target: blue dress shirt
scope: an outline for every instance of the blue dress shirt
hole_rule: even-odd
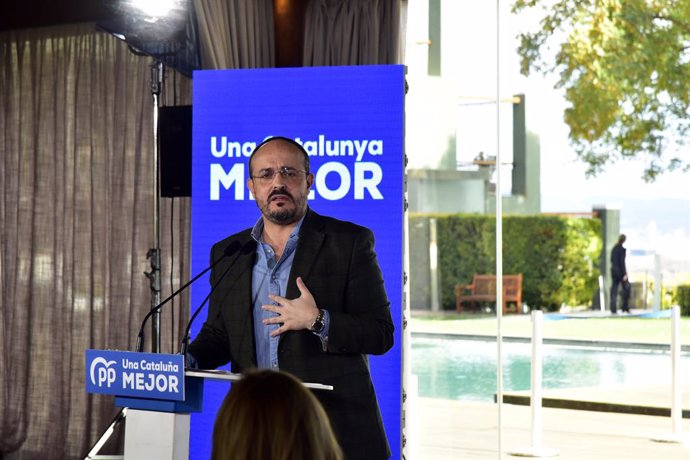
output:
[[[263,241],[263,218],[259,218],[252,230],[251,235],[257,241],[256,260],[252,275],[252,289],[254,330],[257,360],[257,367],[278,369],[278,345],[280,336],[271,337],[270,333],[279,328],[278,324],[264,324],[262,320],[277,316],[277,314],[260,308],[262,305],[275,304],[268,296],[272,294],[284,297],[299,237],[299,231],[304,217],[299,221],[290,235],[280,259],[276,261],[275,254],[271,246]],[[325,327],[319,335],[325,348],[327,341],[330,320],[327,310],[324,317]]]

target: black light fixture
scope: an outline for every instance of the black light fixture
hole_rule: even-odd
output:
[[[196,14],[191,0],[124,0],[111,5],[112,18],[95,23],[97,28],[126,42],[134,52],[151,56],[165,65],[191,78],[193,70],[201,69],[199,52]]]

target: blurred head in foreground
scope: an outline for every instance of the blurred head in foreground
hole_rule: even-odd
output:
[[[216,418],[213,435],[212,460],[305,460],[309,459],[330,460],[342,460],[342,454],[325,411],[314,395],[296,378],[285,372],[269,370],[256,370],[248,373],[240,380],[232,384],[231,390],[223,401]]]

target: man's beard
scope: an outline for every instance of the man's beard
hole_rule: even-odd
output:
[[[301,216],[297,216],[298,210],[297,206],[290,208],[279,208],[276,210],[271,210],[267,209],[264,215],[267,219],[273,223],[281,225],[288,225],[297,221],[298,221]]]
[[[305,195],[304,200],[299,200],[295,201],[293,197],[287,194],[281,194],[291,198],[293,206],[285,205],[272,210],[270,207],[271,202],[270,201],[271,197],[269,196],[268,200],[264,207],[261,209],[264,216],[266,218],[271,222],[280,225],[288,225],[297,222],[303,216]]]

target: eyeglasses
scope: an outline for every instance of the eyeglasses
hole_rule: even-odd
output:
[[[276,170],[272,169],[264,169],[259,171],[257,175],[252,175],[251,177],[256,180],[266,183],[272,182],[276,174],[280,174],[285,181],[295,183],[300,179],[300,174],[308,174],[307,171],[300,170],[290,167],[282,167]]]

